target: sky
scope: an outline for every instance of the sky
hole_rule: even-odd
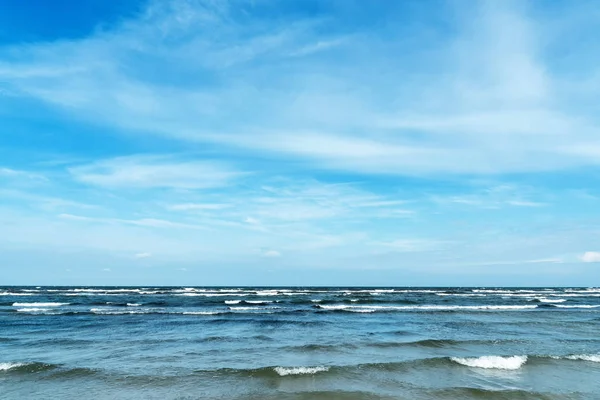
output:
[[[0,285],[182,285],[595,286],[600,285],[600,46],[600,10],[594,1],[348,0],[134,0],[117,2],[101,0],[0,0]]]

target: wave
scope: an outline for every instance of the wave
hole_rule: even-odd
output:
[[[571,355],[563,357],[564,358],[570,360],[586,361],[600,363],[600,354],[582,354],[578,355]]]
[[[14,307],[57,307],[67,305],[71,304],[70,303],[50,302],[40,302],[22,303],[16,302],[11,305]]]
[[[4,362],[0,364],[0,372],[6,372],[29,373],[35,373],[52,370],[57,368],[60,366],[53,364],[42,363],[36,362]]]
[[[270,300],[225,300],[224,303],[228,305],[246,304],[257,305],[259,305],[270,304],[274,302]]]
[[[37,313],[35,314],[42,313],[48,313],[53,311],[52,309],[44,308],[30,307],[26,307],[28,308],[21,308],[16,310],[17,312],[28,313]]]
[[[0,363],[0,371],[5,371],[25,365],[22,363]]]
[[[536,309],[538,305],[481,305],[477,306],[447,305],[425,305],[403,306],[374,306],[335,305],[326,305],[316,304],[313,307],[325,310],[336,311],[363,312],[379,312],[400,311],[457,311],[455,310],[472,311],[501,310],[511,311],[531,309]]]
[[[329,371],[329,367],[323,366],[319,366],[315,367],[276,367],[272,369],[280,376],[299,375],[310,375],[315,374],[321,372],[325,372]]]
[[[216,315],[223,314],[226,312],[212,311],[189,311],[187,312],[182,312],[182,315]]]
[[[36,294],[34,293],[28,293],[10,292],[0,292],[0,296],[32,296]]]
[[[407,342],[376,342],[368,344],[368,346],[377,347],[408,347],[412,346],[432,348],[441,348],[451,346],[455,346],[471,344],[495,344],[499,342],[495,340],[464,340],[442,339],[424,339],[422,340],[413,341]]]
[[[249,307],[240,306],[242,307],[227,307],[232,311],[250,311],[259,313],[263,312],[264,314],[265,310],[277,310],[281,308],[275,306],[265,307],[247,306]]]
[[[483,356],[481,357],[465,358],[455,357],[451,357],[450,360],[462,365],[475,368],[492,369],[512,370],[516,370],[522,367],[527,362],[528,358],[527,356],[511,356],[507,357],[497,356]]]
[[[530,300],[529,301],[545,303],[562,303],[568,301],[565,299],[550,299],[543,297],[537,297]]]
[[[469,387],[453,387],[441,389],[431,390],[428,392],[436,398],[451,399],[475,399],[496,400],[519,399],[553,400],[557,398],[552,394],[545,394],[545,393],[521,389],[493,389]]]
[[[586,304],[582,305],[555,305],[553,306],[559,308],[578,309],[576,308],[585,309],[600,308],[600,305],[589,305]]]

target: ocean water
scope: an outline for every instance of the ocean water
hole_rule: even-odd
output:
[[[345,399],[600,399],[600,288],[192,288],[172,287],[0,287],[0,399]]]

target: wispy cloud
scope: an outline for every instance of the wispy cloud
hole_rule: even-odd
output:
[[[223,186],[244,174],[221,163],[210,161],[186,161],[178,159],[173,160],[166,157],[144,156],[129,156],[95,162],[91,164],[68,169],[76,180],[93,185],[118,188],[170,188],[197,189]]]
[[[49,180],[43,175],[37,173],[33,173],[28,171],[12,169],[10,168],[0,167],[0,178],[11,179],[21,179],[43,181]]]
[[[412,48],[413,58],[395,57],[392,46],[402,33],[392,29],[384,39],[358,29],[349,40],[339,33],[348,29],[343,20],[330,27],[331,34],[323,34],[324,19],[305,17],[291,21],[269,19],[254,13],[250,3],[241,5],[245,17],[241,18],[240,10],[207,2],[154,2],[143,17],[87,39],[21,47],[0,65],[0,76],[10,77],[12,90],[76,111],[79,116],[116,127],[202,143],[212,143],[276,157],[283,155],[329,168],[372,173],[413,174],[450,173],[490,173],[536,171],[599,164],[594,152],[568,150],[597,148],[595,116],[574,113],[563,90],[569,78],[560,74],[544,55],[549,45],[543,19],[530,17],[532,11],[520,2],[479,2],[472,12],[460,9],[454,22],[459,34],[434,44],[428,58]],[[424,31],[410,32],[418,39],[424,37]],[[103,178],[92,175],[89,179],[104,184]],[[335,50],[337,58],[326,57],[327,52]],[[392,74],[395,69],[404,71],[402,77]],[[430,62],[424,72],[419,65]],[[369,49],[369,59],[361,57]]]
[[[581,257],[581,261],[588,263],[591,263],[600,262],[600,252],[590,251],[584,253]]]
[[[143,259],[152,257],[152,254],[147,252],[142,252],[144,253],[136,253],[134,256],[135,259]]]

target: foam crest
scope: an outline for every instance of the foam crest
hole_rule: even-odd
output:
[[[224,312],[212,311],[187,311],[189,312],[184,312],[181,314],[186,315],[216,315],[221,314]]]
[[[593,362],[600,363],[600,354],[582,354],[580,355],[573,355],[565,357],[566,358],[570,360],[577,360]]]
[[[483,305],[479,306],[441,305],[426,305],[404,306],[384,306],[366,305],[362,306],[356,305],[323,305],[317,304],[315,307],[327,310],[336,310],[361,312],[357,310],[371,310],[363,312],[386,311],[445,311],[462,310],[473,311],[496,310],[505,310],[510,311],[532,309],[538,308],[536,305]]]
[[[0,296],[32,296],[35,294],[33,293],[26,293],[8,292],[0,292]]]
[[[555,307],[561,308],[565,308],[576,309],[578,308],[582,309],[586,309],[599,308],[600,306],[600,305],[555,305]]]
[[[12,304],[13,307],[57,307],[67,305],[69,305],[69,303],[52,302],[42,302],[22,303],[17,302]]]
[[[543,303],[560,303],[568,301],[565,299],[552,299],[542,297],[533,299]]]
[[[26,365],[23,363],[0,363],[0,371],[7,371],[11,369],[20,367]]]
[[[246,307],[242,306],[240,307],[230,307],[228,308],[232,311],[252,311],[261,312],[264,310],[269,310],[278,309],[281,307],[272,306],[274,307]]]
[[[329,370],[329,367],[321,366],[315,367],[275,367],[274,370],[277,374],[281,376],[298,375],[308,375],[315,374],[321,372],[325,372]]]
[[[22,308],[15,310],[18,312],[37,313],[43,313],[48,312],[53,310],[46,308],[28,307],[26,308]]]
[[[240,300],[225,300],[224,303],[229,305],[233,305],[238,304],[242,301]]]
[[[527,361],[527,356],[511,356],[507,357],[497,356],[483,356],[481,357],[466,358],[454,357],[451,358],[452,361],[465,366],[476,368],[491,369],[514,370],[521,368]]]

